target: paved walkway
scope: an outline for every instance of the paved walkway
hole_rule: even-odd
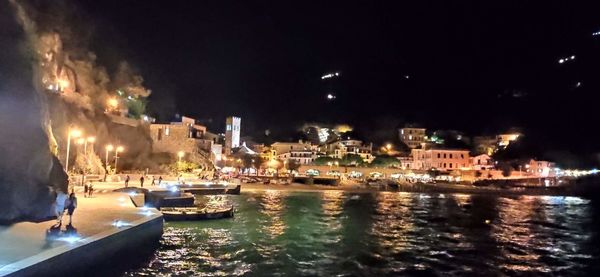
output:
[[[96,235],[131,227],[131,222],[142,222],[160,217],[160,213],[154,209],[140,208],[135,208],[128,195],[124,193],[105,192],[96,194],[91,198],[84,198],[82,194],[78,194],[78,206],[74,213],[72,225],[67,226],[68,216],[63,217],[63,225],[58,228],[54,227],[56,220],[52,220],[39,223],[24,222],[6,226],[0,226],[0,277],[17,267],[15,263],[36,255],[48,256],[47,251],[68,251],[70,247],[74,248],[86,243],[86,239]]]

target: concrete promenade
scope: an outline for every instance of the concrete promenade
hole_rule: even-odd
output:
[[[78,201],[78,206],[74,214],[72,224],[67,226],[69,220],[67,215],[63,219],[63,224],[58,228],[54,226],[57,220],[53,220],[37,223],[27,222],[19,223],[8,226],[0,226],[0,276],[44,276],[51,272],[56,275],[63,268],[76,271],[80,267],[92,266],[94,261],[103,260],[123,250],[159,239],[162,233],[163,222],[161,213],[154,209],[134,207],[128,195],[124,193],[116,193],[109,190],[107,184],[106,193],[95,193],[92,198],[85,198],[82,193],[77,193]],[[95,191],[102,191],[101,186],[96,186]]]

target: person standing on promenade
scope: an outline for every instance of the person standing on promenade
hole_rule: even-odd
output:
[[[159,187],[161,184],[163,179],[162,176],[159,176],[158,183]]]
[[[151,186],[155,186],[156,185],[155,181],[155,177],[153,174],[151,181]]]
[[[91,198],[94,190],[93,185],[90,181],[88,188],[88,197]]]
[[[125,182],[125,188],[129,187],[128,186],[129,181],[130,179],[129,175],[126,175]]]
[[[140,185],[143,189],[144,181],[144,176],[143,174],[140,178]]]
[[[67,210],[69,217],[69,225],[73,224],[72,223],[72,216],[77,206],[77,199],[74,192],[72,192],[67,199],[65,203],[65,207]]]
[[[64,213],[65,205],[65,203],[67,199],[67,195],[63,192],[59,190],[57,192],[55,207],[55,212],[57,219],[57,224],[60,225],[62,224],[62,217]]]

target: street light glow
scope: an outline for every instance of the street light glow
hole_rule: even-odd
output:
[[[178,153],[178,157],[181,158],[183,158],[185,154],[183,151],[179,151]]]
[[[93,137],[88,137],[87,140],[88,142],[93,143],[96,141],[96,138],[92,136]]]
[[[107,151],[113,151],[114,150],[114,146],[111,144],[110,144],[105,147]]]
[[[76,129],[72,129],[69,131],[69,135],[72,137],[76,138],[81,136],[82,134],[80,130]]]
[[[124,151],[124,147],[123,146],[119,146],[116,148],[116,152],[123,152]]]

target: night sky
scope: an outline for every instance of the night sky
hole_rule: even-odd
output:
[[[86,1],[77,4],[86,23],[93,26],[90,48],[98,53],[99,61],[110,68],[122,59],[128,60],[140,70],[152,92],[150,109],[164,122],[176,113],[205,120],[216,131],[222,131],[226,115],[237,115],[243,118],[243,132],[256,136],[267,128],[276,133],[293,133],[303,122],[348,123],[364,133],[379,131],[393,137],[396,127],[406,123],[418,123],[430,129],[459,129],[471,135],[490,134],[516,127],[554,147],[580,152],[599,151],[600,147],[591,137],[600,123],[595,95],[600,90],[600,36],[591,35],[600,30],[600,15],[594,7],[568,1],[383,1],[271,1]],[[342,74],[335,81],[323,82],[320,77],[335,70]],[[558,59],[573,56],[577,58],[560,64]],[[326,99],[327,92],[335,94],[336,99],[330,102]]]

